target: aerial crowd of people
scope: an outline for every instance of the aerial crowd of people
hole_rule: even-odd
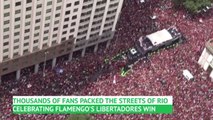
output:
[[[183,9],[174,9],[173,5],[171,1],[166,1],[152,0],[142,3],[130,0],[124,0],[124,3],[118,23],[116,32],[111,44],[108,48],[102,47],[99,48],[97,53],[87,53],[82,60],[79,56],[71,61],[62,60],[58,62],[55,68],[48,67],[45,71],[45,76],[44,78],[42,72],[35,74],[32,73],[27,76],[22,76],[20,80],[9,80],[0,86],[0,92],[2,96],[0,99],[0,119],[5,120],[64,120],[70,115],[16,115],[12,114],[12,96],[15,95],[32,95],[81,95],[98,96],[102,95],[111,96],[117,95],[128,96],[173,96],[173,100],[174,110],[172,114],[145,115],[135,114],[130,115],[116,114],[103,114],[91,115],[92,118],[98,120],[145,120],[154,119],[163,120],[167,119],[174,120],[209,120],[213,119],[213,82],[209,76],[209,73],[203,70],[198,64],[198,60],[205,46],[205,42],[212,38],[213,38],[213,16],[212,18],[213,11],[212,9],[204,13],[194,16],[192,16]],[[186,40],[183,44],[177,44],[174,48],[168,49],[162,49],[148,57],[148,59],[139,61],[125,77],[120,76],[120,68],[115,65],[110,66],[110,72],[105,72],[98,74],[100,67],[104,62],[105,58],[111,58],[117,54],[133,46],[135,41],[137,41],[140,37],[162,29],[170,27],[171,26],[176,26],[180,31]],[[187,69],[193,74],[195,79],[191,81],[186,80],[182,74],[183,69]],[[56,72],[59,68],[64,70],[60,72]],[[97,74],[97,79],[91,79],[96,76]],[[152,19],[154,15],[156,18]]]

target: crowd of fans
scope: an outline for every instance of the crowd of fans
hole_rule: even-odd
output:
[[[11,80],[6,81],[0,88],[1,95],[0,102],[0,120],[65,120],[69,115],[13,115],[11,107],[13,95],[92,95],[128,95],[132,96],[136,95],[140,96],[153,95],[166,95],[173,96],[173,100],[174,110],[173,114],[145,115],[116,115],[112,114],[96,115],[91,115],[92,118],[99,120],[140,120],[156,119],[163,120],[167,119],[176,120],[209,120],[213,119],[213,92],[212,94],[213,83],[209,77],[209,74],[201,69],[197,62],[207,40],[213,37],[213,18],[209,15],[213,15],[213,11],[211,10],[205,13],[192,17],[184,9],[174,9],[170,0],[166,1],[153,0],[143,3],[131,0],[125,0],[120,19],[118,23],[116,34],[109,48],[100,47],[96,54],[91,53],[87,53],[83,59],[79,58],[75,58],[70,62],[62,60],[58,62],[55,68],[53,69],[47,67],[45,78],[41,72],[27,76],[22,76],[19,81]],[[138,37],[175,25],[181,32],[186,39],[186,43],[178,45],[174,48],[166,50],[163,49],[156,53],[150,56],[147,60],[143,60],[137,63],[126,77],[121,77],[120,75],[119,68],[110,65],[110,72],[102,73],[98,77],[100,67],[103,63],[105,58],[110,58],[134,45],[134,41],[138,40]],[[187,68],[195,77],[195,81],[187,81],[183,76],[181,71]],[[63,69],[63,72],[59,73],[58,74],[57,69]],[[91,79],[97,74],[98,79]],[[153,16],[156,16],[156,19],[149,19]]]

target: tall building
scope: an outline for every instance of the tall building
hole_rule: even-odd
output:
[[[212,39],[207,42],[206,43],[205,47],[198,61],[198,62],[204,70],[209,72],[210,77],[213,79],[213,39]]]
[[[19,79],[22,70],[29,67],[33,67],[35,73],[39,71],[39,65],[43,64],[44,68],[47,60],[51,60],[53,68],[54,67],[59,57],[64,55],[68,55],[70,61],[74,54],[80,53],[83,57],[88,48],[96,52],[100,44],[104,44],[108,47],[112,38],[113,38],[117,22],[122,8],[123,0],[0,0],[0,70],[0,78],[6,75],[13,73],[16,75],[16,79]]]

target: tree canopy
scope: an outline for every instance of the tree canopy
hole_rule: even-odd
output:
[[[210,6],[212,2],[212,0],[173,0],[174,4],[177,6],[181,6],[182,5],[188,10],[193,13],[195,13],[207,6]]]

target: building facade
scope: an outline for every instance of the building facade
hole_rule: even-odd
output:
[[[33,67],[35,72],[38,72],[39,64],[43,63],[44,67],[46,60],[51,60],[53,68],[57,62],[58,57],[65,55],[69,56],[70,61],[75,53],[80,53],[83,57],[88,48],[89,48],[96,52],[100,44],[105,44],[109,47],[110,41],[114,35],[117,22],[122,8],[123,0],[1,0],[0,5],[0,73],[1,78],[5,75],[12,73],[16,73],[16,79],[19,79],[22,69],[29,67]]]
[[[213,79],[213,39],[211,40],[210,40],[207,42],[206,43],[205,47],[200,57],[198,62],[205,71],[209,72],[210,77]]]

